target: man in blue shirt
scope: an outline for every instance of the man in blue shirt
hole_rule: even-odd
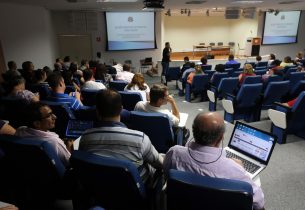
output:
[[[60,74],[56,73],[54,73],[48,77],[48,81],[49,85],[51,88],[52,89],[51,94],[47,99],[47,100],[55,102],[66,103],[68,104],[70,108],[75,110],[79,109],[83,107],[82,103],[80,99],[80,93],[76,91],[71,93],[72,94],[68,95],[68,94],[65,93],[66,86],[63,78]],[[74,98],[73,96],[69,96],[74,94]]]
[[[238,62],[234,60],[234,55],[232,54],[230,54],[228,58],[228,62],[227,60],[226,64],[237,64]]]

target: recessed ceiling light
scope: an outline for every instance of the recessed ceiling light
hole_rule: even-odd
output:
[[[265,1],[259,0],[252,0],[254,1],[248,0],[239,0],[231,2],[231,4],[259,4],[264,2]]]
[[[283,2],[279,2],[279,4],[292,4],[301,2],[303,1],[281,1]]]

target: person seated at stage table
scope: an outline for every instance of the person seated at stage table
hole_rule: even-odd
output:
[[[224,137],[225,129],[224,119],[216,112],[210,112],[206,113],[199,113],[194,120],[192,128],[193,132],[194,140],[187,142],[186,146],[177,145],[170,148],[165,157],[163,167],[166,178],[170,169],[173,169],[181,171],[191,172],[199,175],[213,177],[239,180],[251,184],[253,191],[253,209],[257,210],[260,209],[264,209],[264,195],[262,189],[254,183],[242,165],[241,160],[231,159],[226,157],[225,152],[221,146]]]
[[[230,54],[228,58],[228,61],[224,64],[238,64],[238,62],[234,60],[234,55],[232,54]]]
[[[195,72],[191,72],[188,77],[187,79],[187,83],[192,84],[193,80],[193,77],[196,75],[203,75],[204,73],[202,70],[201,66],[200,65],[196,65],[195,68]]]
[[[245,64],[244,67],[243,72],[238,76],[239,82],[239,84],[242,84],[245,78],[249,76],[256,76],[256,73],[255,75],[254,70],[251,64]]]
[[[187,56],[185,57],[184,58],[184,63],[182,67],[181,68],[180,72],[179,77],[182,78],[182,76],[185,70],[189,69],[190,68],[190,64],[189,57]]]
[[[143,101],[149,101],[149,96],[150,90],[149,86],[145,83],[144,76],[140,73],[135,73],[135,74],[132,80],[124,89],[126,91],[136,91],[140,92],[143,98]],[[144,94],[144,98],[143,96]]]
[[[280,66],[283,67],[289,66],[293,66],[294,64],[290,56],[286,56],[282,62],[281,62]]]

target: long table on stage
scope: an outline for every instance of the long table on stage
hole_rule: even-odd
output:
[[[187,56],[190,58],[195,59],[197,59],[203,56],[212,55],[229,55],[230,53],[230,47],[228,46],[212,46],[198,45],[194,45],[192,51],[191,49],[187,50],[178,51],[174,52],[171,53],[171,59],[180,59]]]

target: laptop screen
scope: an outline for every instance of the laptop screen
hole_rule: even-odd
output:
[[[234,128],[229,144],[229,147],[248,156],[261,162],[267,164],[269,160],[276,142],[276,137],[269,133],[237,121]]]

